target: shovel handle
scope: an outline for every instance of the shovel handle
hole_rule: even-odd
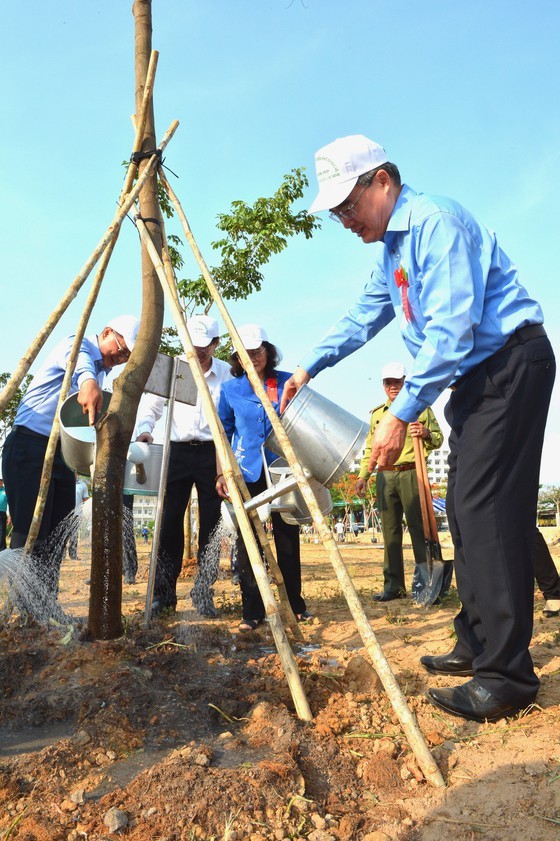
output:
[[[424,502],[426,510],[428,526],[427,537],[436,543],[439,543],[439,539],[433,506],[431,492],[427,470],[426,460],[424,454],[424,449],[420,437],[413,437],[415,459],[419,490],[421,485],[420,498],[424,498]]]
[[[422,462],[424,461],[423,448],[419,438],[412,436],[418,485],[423,528],[426,541],[431,540],[431,534],[430,525],[422,468]]]

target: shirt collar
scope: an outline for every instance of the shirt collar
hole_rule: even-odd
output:
[[[412,203],[417,194],[414,190],[404,183],[394,208],[388,224],[386,234],[396,234],[400,232],[407,232],[410,228],[410,220],[412,209]]]

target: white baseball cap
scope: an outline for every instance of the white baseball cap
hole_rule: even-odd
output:
[[[319,185],[319,192],[308,212],[314,213],[336,207],[348,197],[357,182],[359,176],[380,166],[389,160],[384,148],[362,135],[350,135],[336,140],[318,150],[315,155],[316,172]]]
[[[246,350],[254,350],[260,347],[263,342],[269,342],[268,337],[266,332],[263,328],[256,324],[247,324],[239,327],[238,332],[242,343]]]
[[[389,379],[401,379],[406,376],[406,370],[403,364],[399,362],[392,362],[385,365],[382,369],[382,380]]]
[[[219,333],[218,322],[210,316],[204,315],[197,315],[187,319],[187,328],[192,342],[195,347],[206,347],[215,339],[219,337]]]
[[[106,326],[123,336],[128,350],[132,351],[138,334],[140,323],[139,319],[135,316],[131,315],[121,315],[108,322]]]

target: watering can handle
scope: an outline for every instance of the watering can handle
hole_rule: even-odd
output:
[[[264,472],[266,481],[267,488],[270,489],[273,485],[270,473],[268,464],[266,460],[264,445],[261,445],[261,452],[263,463]]]

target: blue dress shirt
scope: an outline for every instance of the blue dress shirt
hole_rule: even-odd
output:
[[[60,342],[50,354],[30,384],[19,405],[14,424],[28,428],[38,433],[48,436],[52,427],[68,359],[71,351],[75,336],[73,335]],[[83,339],[68,394],[74,394],[86,380],[94,378],[101,386],[106,373],[111,369],[104,367],[102,356],[96,335]]]
[[[404,184],[389,221],[383,242],[375,243],[376,258],[371,277],[360,297],[343,318],[334,325],[321,342],[300,364],[312,377],[358,349],[396,317],[404,340],[415,362],[403,388],[391,406],[391,413],[407,422],[415,421],[420,413],[434,402],[444,389],[502,347],[513,332],[524,325],[543,322],[542,310],[520,283],[516,267],[501,249],[494,234],[480,225],[466,209],[449,198],[417,193]],[[407,272],[410,321],[406,318],[402,303],[403,288],[397,285],[394,274],[401,266]]]
[[[218,412],[227,436],[231,443],[235,457],[247,482],[256,482],[261,475],[263,467],[261,448],[271,430],[271,425],[260,399],[254,392],[246,374],[244,373],[239,377],[229,380],[222,385],[218,407]],[[278,381],[278,402],[272,401],[273,408],[278,412],[284,386],[291,374],[281,371],[274,371]],[[268,465],[279,456],[265,449],[265,455]]]

